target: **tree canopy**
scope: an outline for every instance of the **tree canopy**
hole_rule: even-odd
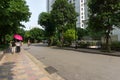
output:
[[[43,13],[40,13],[38,20],[38,24],[39,24],[43,27],[45,31],[45,35],[46,37],[50,37],[54,35],[55,29],[54,23],[53,23],[51,19],[52,19],[50,14],[45,12],[41,12]]]
[[[31,29],[27,31],[26,30],[25,36],[27,40],[30,39],[33,41],[36,40],[41,41],[43,39],[44,35],[44,31],[42,29],[35,27]]]
[[[58,30],[67,30],[66,28],[67,24],[68,26],[69,24],[68,29],[73,28],[74,28],[77,20],[77,14],[73,5],[73,4],[67,2],[69,1],[65,0],[56,0],[54,4],[53,3],[51,13],[52,21],[53,21],[55,25],[57,25]]]
[[[26,6],[26,1],[24,0],[1,0],[0,3],[0,14],[1,12],[0,17],[0,36],[1,36],[5,38],[5,35],[12,33],[16,33],[19,28],[19,27],[23,27],[24,26],[20,23],[24,21],[27,22],[29,20],[31,13],[29,12],[29,8],[27,4]],[[1,39],[2,39],[4,38],[0,38]]]
[[[109,51],[110,49],[110,43],[109,41],[111,32],[114,28],[115,27],[120,27],[120,0],[89,0],[88,4],[89,10],[89,19],[88,24],[91,29],[95,31],[103,31],[105,36],[106,42],[106,47]]]
[[[66,0],[55,0],[55,1],[52,6],[52,8],[50,12],[51,13],[46,13],[44,12],[40,14],[38,20],[39,18],[38,23],[39,24],[44,27],[46,35],[51,42],[54,41],[53,39],[55,39],[56,42],[57,41],[61,41],[62,44],[64,41],[62,41],[64,36],[63,37],[64,32],[65,32],[69,29],[75,29],[76,25],[77,18],[77,14],[75,10],[74,5],[70,3]]]
[[[45,12],[43,12],[39,14],[38,21],[39,26],[40,24],[45,30],[46,25],[47,27],[48,25],[49,13]]]
[[[55,26],[56,32],[56,34],[59,36],[57,36],[59,40],[59,42],[60,40],[62,44],[64,41],[63,42],[64,38],[63,40],[64,36],[63,37],[64,32],[65,32],[69,29],[75,29],[76,25],[77,18],[77,14],[75,10],[75,8],[73,4],[68,2],[67,0],[56,0],[52,6],[52,9],[50,13],[52,20]]]

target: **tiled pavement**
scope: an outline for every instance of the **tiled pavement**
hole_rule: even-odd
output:
[[[52,80],[40,70],[39,67],[37,67],[35,63],[25,54],[22,52],[19,54],[17,53],[13,54],[7,53],[9,54],[5,54],[4,58],[0,61],[0,80]]]

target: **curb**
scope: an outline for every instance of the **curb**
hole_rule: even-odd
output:
[[[85,52],[93,54],[105,55],[112,56],[120,57],[120,53],[118,52],[102,52],[98,50],[99,51],[95,50],[91,50],[87,49],[89,50],[85,49],[87,50],[81,49],[70,49],[74,51]],[[69,49],[65,48],[67,49],[65,50],[71,50]]]
[[[54,47],[56,46],[52,47],[52,48],[56,48],[61,49],[68,50],[81,52],[94,54],[105,55],[111,56],[120,57],[120,52],[115,51],[113,52],[108,53],[110,52],[103,52],[99,50],[95,50],[87,49],[81,49],[83,48],[79,49],[81,48],[74,49],[76,48],[72,48],[62,47],[63,48],[59,47]]]
[[[47,76],[52,80],[66,80],[61,77],[56,73],[50,74],[45,70],[46,66],[40,61],[38,60],[28,52],[25,50],[24,49],[25,54],[37,65],[40,69],[42,72],[43,70],[43,74],[44,72],[46,76]]]

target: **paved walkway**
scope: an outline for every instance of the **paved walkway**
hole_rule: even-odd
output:
[[[45,74],[43,74],[45,73],[41,71],[37,65],[36,67],[36,65],[24,52],[24,50],[22,50],[22,51],[19,55],[17,52],[16,54],[12,54],[8,53],[4,55],[4,56],[0,62],[0,80],[52,80]]]

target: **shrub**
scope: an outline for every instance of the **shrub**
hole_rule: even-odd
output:
[[[82,41],[78,43],[78,47],[83,48],[87,48],[88,44],[89,45],[86,41]]]
[[[1,51],[9,47],[9,45],[7,44],[3,44],[1,45],[0,43],[0,51]]]
[[[75,30],[73,29],[68,29],[64,34],[64,40],[70,43],[70,45],[72,41],[74,41],[76,36],[75,35]]]
[[[111,49],[113,50],[120,51],[120,42],[112,42],[111,45]]]
[[[62,47],[62,43],[58,40],[57,41],[57,45],[58,47]]]

